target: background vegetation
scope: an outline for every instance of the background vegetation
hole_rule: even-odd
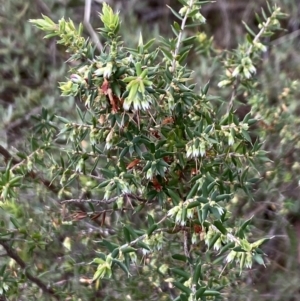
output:
[[[241,119],[251,110],[260,119],[252,138],[260,137],[272,161],[258,167],[262,179],[255,188],[255,193],[251,202],[243,195],[236,195],[230,209],[235,217],[249,218],[254,215],[253,228],[257,236],[277,235],[263,247],[268,256],[267,268],[254,265],[250,273],[243,273],[241,277],[228,275],[232,282],[229,300],[298,300],[300,296],[299,285],[300,244],[299,155],[299,87],[297,81],[299,77],[299,3],[290,0],[276,2],[290,16],[281,23],[286,30],[268,41],[271,46],[261,61],[259,76],[260,87],[264,92],[260,98],[251,98],[244,94],[239,95],[239,102],[234,105]],[[90,209],[81,203],[69,205],[61,204],[57,197],[57,188],[46,181],[41,173],[37,175],[33,172],[29,175],[32,179],[22,191],[18,201],[1,204],[0,215],[1,219],[0,230],[11,229],[30,234],[25,241],[20,240],[16,251],[23,264],[30,278],[31,269],[42,279],[46,279],[65,292],[64,300],[101,300],[112,292],[115,299],[144,300],[150,296],[152,300],[169,300],[165,292],[172,293],[171,287],[161,287],[161,278],[153,278],[145,266],[138,279],[114,279],[118,286],[113,287],[100,283],[101,289],[97,289],[81,276],[86,267],[80,266],[80,261],[85,262],[94,255],[88,240],[99,234],[110,235],[111,228],[104,228],[100,219],[90,219],[82,218]],[[0,53],[1,76],[0,87],[0,109],[1,169],[8,160],[19,152],[27,152],[34,142],[31,136],[39,131],[35,126],[41,116],[51,122],[55,113],[75,120],[77,99],[60,97],[56,82],[65,81],[66,69],[64,61],[68,58],[64,49],[51,40],[42,41],[43,33],[38,32],[28,23],[29,19],[40,18],[41,12],[55,20],[65,16],[79,22],[84,20],[84,1],[37,0],[31,3],[18,0],[0,2],[0,26],[1,30]],[[265,1],[220,1],[204,6],[203,13],[207,19],[207,24],[201,28],[203,32],[188,65],[196,71],[195,80],[203,86],[210,79],[212,87],[216,87],[221,77],[219,60],[208,59],[212,55],[221,55],[225,49],[232,49],[240,43],[245,31],[242,20],[252,27],[256,25],[255,12],[260,12],[260,6],[266,7]],[[141,29],[145,40],[154,35],[172,35],[169,25],[174,18],[165,5],[172,1],[110,1],[111,6],[118,10],[125,26],[121,26],[121,33],[128,46],[137,44]],[[10,300],[48,300],[33,281],[26,281],[9,251],[1,249],[0,264],[7,264],[7,273],[1,274],[5,282],[10,282]],[[90,24],[95,28],[99,28],[99,20],[96,12],[101,10],[101,3],[95,1],[92,5]],[[225,91],[223,97],[229,99],[231,91]],[[144,285],[150,278],[154,287]],[[209,93],[220,96],[220,89]],[[86,29],[86,36],[91,33]],[[160,262],[153,262],[156,267]],[[68,251],[72,244],[72,252]],[[212,34],[213,40],[208,39]]]

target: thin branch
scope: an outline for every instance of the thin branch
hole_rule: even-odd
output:
[[[78,128],[88,129],[93,130],[91,129],[105,130],[112,129],[109,127],[100,127],[89,124],[79,123],[71,122],[69,123],[68,124],[68,125]]]
[[[86,173],[73,170],[69,170],[71,171],[75,174],[77,175],[81,175],[92,178],[98,180],[103,180],[105,179],[101,176],[96,176],[92,174],[86,174]],[[56,171],[60,170],[64,171],[66,170],[62,167],[58,167],[54,170]]]
[[[47,189],[56,194],[60,191],[59,187],[58,187],[48,180],[43,178],[38,174],[31,170],[28,174],[32,179],[36,180],[44,185]],[[11,161],[14,165],[19,165],[22,161],[19,160],[13,157],[9,152],[9,151],[0,145],[0,153],[4,158],[7,163],[10,159]],[[80,209],[85,212],[86,208],[84,207],[83,202],[78,202],[77,200],[76,206]],[[101,177],[96,176],[92,175],[88,175],[91,177],[98,180],[103,180],[103,178]],[[101,226],[102,226],[101,222],[94,220],[95,223]],[[84,173],[77,172],[77,174],[82,174]],[[80,200],[84,198],[82,197],[84,196],[80,197]]]
[[[233,106],[233,103],[236,97],[237,92],[237,88],[239,85],[240,80],[238,78],[233,86],[233,89],[229,103],[227,107],[227,114],[229,113]]]
[[[47,285],[38,278],[34,276],[29,272],[29,268],[26,264],[17,253],[10,245],[7,240],[2,240],[1,238],[0,243],[6,251],[7,252],[7,256],[13,259],[23,270],[25,275],[30,281],[34,283],[46,294],[50,295],[56,299],[56,300],[60,300],[60,298],[58,294],[51,286]]]
[[[191,259],[190,248],[190,243],[189,232],[186,230],[184,230],[184,253],[186,257],[186,258]],[[189,264],[190,274],[193,275],[193,263],[192,265],[191,260],[189,260]],[[194,295],[196,291],[196,287],[193,283],[192,290],[192,291]]]
[[[33,179],[35,179],[42,183],[48,189],[53,192],[56,193],[59,191],[59,188],[57,187],[49,181],[45,179],[44,179],[39,175],[33,171],[31,171],[27,174]],[[20,161],[13,157],[9,152],[9,151],[0,145],[0,153],[4,158],[7,163],[10,159],[14,166],[11,168],[14,169],[22,163],[26,162],[24,160]],[[30,157],[29,155],[28,158]]]
[[[105,204],[109,204],[114,202],[118,199],[119,195],[118,197],[114,197],[108,200],[104,200],[90,199],[70,199],[61,201],[61,204],[70,203],[88,203]]]
[[[186,231],[184,231],[184,252],[186,257],[189,258],[190,258],[189,247],[189,245],[188,240],[189,240],[188,236],[188,232]]]
[[[141,197],[137,196],[133,194],[121,194],[121,195],[113,197],[107,200],[101,199],[103,200],[93,199],[81,199],[83,198],[75,199],[64,200],[60,203],[62,204],[67,203],[88,203],[105,204],[110,204],[116,201],[117,201],[118,198],[123,197],[128,197],[135,200],[146,203],[150,203],[148,200]],[[151,200],[151,202],[154,202],[156,200]]]
[[[140,236],[134,240],[119,247],[120,250],[129,246],[133,246],[140,241],[141,241],[149,236],[148,235],[147,233],[145,234]],[[162,228],[155,230],[152,234],[152,235],[160,232],[168,232],[171,230],[168,228]]]
[[[6,163],[10,160],[12,160],[13,165],[14,164],[18,164],[20,161],[14,158],[9,152],[9,151],[2,146],[0,144],[0,153],[4,158],[6,162]]]
[[[101,52],[103,51],[103,47],[99,39],[97,34],[92,27],[90,23],[90,19],[91,11],[92,0],[85,0],[84,21],[83,22],[83,23],[90,35],[92,40],[95,44],[98,50]]]
[[[26,163],[28,160],[29,159],[35,156],[38,152],[42,150],[42,148],[39,148],[37,149],[29,155],[26,157],[27,158],[20,161],[11,168],[12,171],[22,165]]]
[[[90,153],[76,150],[76,151],[64,148],[60,148],[60,151],[73,155],[83,155],[87,156],[86,155],[93,158],[100,158],[98,157],[105,158],[106,160],[107,156],[108,155],[103,155],[96,153]],[[112,156],[113,159],[117,159],[117,156]]]
[[[174,57],[172,63],[172,72],[174,72],[175,71],[177,55],[178,55],[180,49],[180,45],[183,37],[183,34],[188,17],[189,14],[193,6],[194,2],[194,0],[190,0],[187,10],[181,24],[181,28],[179,33],[175,50],[174,55]]]
[[[255,37],[253,40],[253,41],[248,50],[247,53],[248,57],[250,55],[253,48],[253,46],[257,41],[258,43],[258,41],[265,31],[269,25],[271,21],[272,17],[272,16],[267,19],[267,20],[263,25],[263,26],[259,32]]]
[[[250,56],[254,45],[260,38],[266,30],[270,23],[272,19],[272,16],[270,16],[264,24],[259,32],[255,37],[252,42],[246,54],[248,56]],[[238,78],[234,84],[232,93],[231,98],[227,107],[227,114],[232,109],[234,100],[235,100],[237,93],[237,88],[239,85],[240,79]]]
[[[120,250],[129,246],[133,246],[134,245],[140,241],[148,237],[148,235],[147,233],[138,237],[134,240],[119,247]],[[177,228],[172,229],[168,228],[160,228],[153,231],[152,235],[160,232],[175,233],[179,232]],[[156,224],[158,225],[160,224],[168,218],[168,215],[166,215]]]

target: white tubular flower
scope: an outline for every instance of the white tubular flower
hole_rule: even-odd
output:
[[[168,216],[175,217],[173,216],[177,215],[178,210],[179,212],[180,207],[178,206],[176,206],[172,208],[168,211],[167,217]]]
[[[226,262],[230,263],[231,262],[234,260],[237,254],[237,252],[236,252],[232,250],[233,251],[229,251],[231,252],[227,255],[226,260]]]

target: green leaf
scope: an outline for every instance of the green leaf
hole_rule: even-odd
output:
[[[207,94],[209,88],[210,82],[209,80],[205,85],[203,89],[202,90],[202,94],[205,95]]]
[[[249,33],[251,35],[254,37],[256,36],[256,35],[248,25],[243,21],[242,22],[246,29]]]
[[[227,233],[227,230],[224,226],[222,222],[218,220],[215,220],[217,221],[213,221],[215,222],[213,223],[220,232],[224,235],[228,234]]]
[[[203,213],[201,214],[202,222],[201,220],[202,223],[207,220],[208,215],[209,211],[209,204],[208,204],[204,205],[204,206],[201,211]]]
[[[185,278],[186,280],[190,278],[190,274],[183,270],[184,269],[175,268],[171,268],[171,272],[178,276]]]
[[[253,218],[253,215],[252,217],[245,221],[239,228],[237,233],[238,237],[242,239],[243,238],[245,238],[245,231],[248,225],[249,225]]]
[[[196,292],[196,298],[198,298],[198,299],[202,297],[204,295],[204,291],[205,292],[207,287],[205,285],[204,287],[200,287]]]
[[[57,116],[55,117],[61,121],[66,124],[70,122],[69,120],[63,117],[56,115]]]
[[[181,283],[176,281],[172,283],[174,284],[173,285],[179,289],[179,290],[188,295],[190,295],[191,291],[192,290]]]
[[[127,267],[122,261],[115,259],[113,259],[113,263],[116,263],[125,273],[128,277],[131,276],[131,275]]]
[[[262,14],[263,17],[266,22],[268,18],[263,8],[261,8]]]
[[[187,57],[190,51],[190,49],[189,49],[182,54],[180,56],[177,60],[178,60],[179,64],[182,64],[183,62]]]
[[[141,241],[140,240],[137,244],[137,246],[140,246],[138,247],[143,248],[149,251],[151,251],[151,248],[145,243]]]
[[[235,246],[235,242],[232,242],[228,243],[220,249],[219,253],[217,254],[220,255],[221,255],[228,251],[230,249],[234,248]]]
[[[167,189],[168,193],[168,194],[171,198],[174,204],[177,205],[180,203],[181,199],[179,195],[174,191],[171,189]]]
[[[261,246],[263,244],[271,239],[272,239],[276,236],[271,236],[273,237],[265,238],[261,239],[251,244],[251,248],[254,249]]]
[[[208,245],[208,249],[211,250],[216,242],[220,237],[221,235],[220,233],[216,233],[209,241]]]
[[[138,250],[132,247],[128,246],[126,247],[122,247],[120,250],[122,253],[123,254],[135,252]]]
[[[213,290],[205,290],[205,293],[204,291],[203,296],[220,296],[221,293],[217,291]]]
[[[166,58],[171,61],[173,60],[173,56],[172,56],[171,52],[170,52],[167,50],[163,48],[160,48],[160,49],[165,57]]]
[[[227,200],[227,202],[232,195],[230,194],[222,194],[217,196],[216,196],[214,200],[217,202],[224,201],[222,200]]]
[[[135,232],[131,226],[127,225],[126,226],[125,224],[124,229],[126,229],[127,232],[128,230],[129,235],[134,239],[136,239],[138,236],[136,232]],[[126,234],[127,236],[128,238],[128,234]],[[130,242],[130,237],[129,240]],[[125,235],[125,232],[124,233]]]
[[[112,171],[104,168],[101,168],[100,172],[101,170],[101,172],[106,178],[110,178],[110,179],[114,177],[115,175],[116,174]]]
[[[214,207],[209,207],[209,209],[210,213],[214,215],[215,218],[219,220],[221,217],[220,213],[218,209]]]
[[[200,262],[196,264],[196,267],[194,267],[193,279],[193,283],[196,284],[198,283],[198,281],[203,279],[202,271],[202,267],[201,262]]]
[[[196,38],[195,36],[190,36],[192,37],[188,37],[182,40],[182,43],[185,45],[191,45],[195,42]]]
[[[242,129],[242,134],[245,139],[249,142],[252,143],[252,140],[249,134],[246,130]]]
[[[266,266],[265,265],[264,261],[261,255],[259,254],[255,254],[253,257],[256,262],[261,265],[262,265]]]
[[[171,25],[171,28],[175,36],[178,37],[179,32],[175,29],[173,25]]]
[[[111,252],[115,250],[115,249],[119,247],[118,245],[107,240],[104,239],[101,241],[104,246]]]
[[[187,1],[183,0],[178,0],[182,5],[183,6],[188,6],[188,5]]]
[[[187,205],[187,209],[190,209],[198,206],[201,204],[197,201],[193,201],[195,202],[191,202]]]
[[[130,234],[129,230],[126,228],[126,226],[123,227],[123,232],[126,242],[129,243],[131,241]]]
[[[158,228],[158,224],[154,223],[156,224],[154,224],[151,226],[150,227],[147,231],[147,235],[149,236]]]
[[[16,218],[12,217],[10,217],[11,224],[12,223],[15,227],[17,229],[21,228],[20,227],[20,225]]]
[[[153,223],[155,223],[153,218],[151,214],[148,214],[147,217],[149,226],[151,227],[151,226],[155,224]]]
[[[166,5],[171,11],[174,15],[175,16],[180,20],[182,20],[182,18],[173,8],[168,5]]]
[[[155,38],[154,38],[150,40],[144,45],[144,49],[146,50],[151,47],[156,40]]]
[[[173,254],[172,257],[173,259],[185,262],[189,261],[188,260],[188,259],[185,255],[179,254]]]
[[[115,258],[119,255],[120,249],[119,248],[115,248],[111,253],[111,257],[114,258]]]
[[[245,264],[246,258],[246,253],[242,253],[240,257],[240,262],[239,266],[240,270],[240,276],[241,274]]]

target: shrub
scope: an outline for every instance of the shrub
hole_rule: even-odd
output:
[[[25,281],[31,281],[44,292],[58,298],[69,298],[74,287],[62,289],[53,286],[46,286],[43,282],[76,281],[75,274],[81,274],[79,281],[97,288],[102,284],[109,299],[118,298],[119,291],[125,290],[126,276],[142,290],[129,293],[139,299],[182,300],[218,300],[228,292],[230,274],[235,280],[245,267],[251,267],[254,261],[264,265],[263,253],[259,246],[269,238],[257,240],[249,230],[250,219],[243,221],[234,219],[230,212],[230,203],[237,192],[242,191],[251,199],[251,187],[258,181],[255,163],[268,160],[259,140],[251,138],[249,129],[256,121],[249,113],[240,121],[233,109],[233,103],[240,92],[254,97],[260,93],[254,76],[261,53],[266,49],[261,40],[280,28],[278,19],[283,16],[278,7],[269,8],[269,16],[264,12],[257,34],[246,26],[249,33],[244,43],[228,55],[224,63],[224,75],[218,87],[233,87],[230,101],[208,94],[209,83],[200,89],[192,81],[192,71],[186,66],[185,61],[199,35],[186,36],[185,29],[203,24],[205,19],[198,9],[207,1],[181,0],[183,7],[177,12],[170,8],[178,21],[171,25],[175,38],[144,41],[141,33],[137,48],[126,48],[118,35],[120,24],[119,16],[105,3],[100,16],[104,26],[99,31],[106,41],[103,52],[98,56],[90,41],[82,37],[82,25],[77,29],[72,20],[61,19],[57,24],[48,17],[30,21],[47,33],[46,38],[59,37],[58,42],[66,47],[72,65],[69,78],[60,84],[62,96],[74,96],[81,101],[76,108],[78,120],[52,115],[45,109],[36,120],[29,154],[19,153],[20,161],[12,157],[1,175],[0,192],[4,207],[13,207],[18,197],[18,190],[35,181],[49,188],[58,197],[64,208],[62,217],[55,213],[48,216],[47,228],[31,234],[28,225],[22,226],[13,218],[14,231],[3,230],[0,242],[8,254],[24,270]],[[60,271],[40,279],[28,272],[26,263],[14,249],[22,247],[38,257],[58,241],[52,236],[61,233],[60,245],[66,257]],[[1,293],[9,295],[10,274],[17,269],[4,266],[1,273],[6,276]],[[107,285],[112,277],[120,285],[113,293]],[[80,229],[78,236],[68,234],[71,227]],[[47,265],[41,265],[36,271],[46,273]],[[139,283],[140,273],[147,283]],[[76,291],[76,298],[87,296]],[[216,99],[224,104],[216,106]]]

